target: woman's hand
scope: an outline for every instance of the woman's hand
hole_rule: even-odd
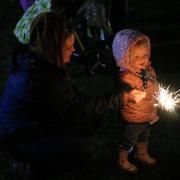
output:
[[[136,103],[140,102],[140,101],[146,97],[146,91],[136,90],[138,89],[135,89],[131,90],[128,94],[129,98],[131,99]]]

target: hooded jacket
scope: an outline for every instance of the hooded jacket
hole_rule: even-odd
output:
[[[121,98],[119,94],[100,98],[88,98],[83,95],[72,87],[71,82],[66,71],[50,63],[43,57],[36,54],[27,47],[21,48],[13,54],[12,62],[10,66],[10,71],[5,90],[1,100],[0,111],[0,140],[6,139],[8,137],[17,136],[21,137],[38,136],[44,134],[51,134],[55,133],[67,135],[72,131],[76,134],[80,133],[74,129],[79,126],[83,126],[85,132],[88,127],[90,122],[84,117],[86,117],[112,109],[113,110],[119,109],[121,104]]]
[[[123,90],[123,107],[121,111],[124,120],[129,123],[141,123],[153,121],[158,119],[156,112],[156,108],[154,107],[155,101],[155,94],[158,90],[158,84],[156,80],[156,75],[154,70],[150,64],[150,61],[147,67],[144,71],[137,69],[133,65],[130,58],[130,51],[133,47],[137,40],[144,39],[148,40],[149,46],[149,58],[150,56],[150,41],[148,37],[140,32],[133,29],[125,29],[118,32],[115,37],[112,46],[113,50],[113,54],[116,61],[116,65],[120,68],[120,72],[119,77],[121,89]],[[146,97],[136,104],[132,99],[127,93],[133,89],[136,89],[146,91]]]

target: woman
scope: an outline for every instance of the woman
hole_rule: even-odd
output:
[[[54,176],[56,168],[58,173],[81,166],[88,162],[91,157],[89,149],[88,137],[95,132],[100,122],[94,116],[105,111],[110,109],[115,110],[119,110],[121,103],[121,97],[120,93],[109,97],[93,98],[86,98],[72,87],[69,75],[66,66],[69,61],[72,54],[75,50],[73,45],[75,40],[73,30],[66,25],[64,18],[52,12],[47,12],[39,15],[34,21],[31,26],[30,41],[29,46],[24,46],[16,50],[13,54],[12,62],[10,68],[10,72],[5,91],[1,101],[0,118],[0,141],[19,159],[30,163],[37,176],[46,175],[45,173],[53,171]],[[135,90],[131,92],[135,100],[141,100],[141,95]]]

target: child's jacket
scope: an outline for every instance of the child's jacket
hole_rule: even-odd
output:
[[[119,77],[121,84],[121,88],[124,90],[123,97],[124,106],[122,110],[121,109],[122,115],[124,120],[130,123],[138,123],[147,122],[158,119],[157,115],[156,114],[156,110],[154,106],[155,102],[155,96],[154,98],[155,93],[158,89],[158,85],[155,80],[155,73],[152,67],[148,67],[147,73],[151,76],[152,80],[150,78],[149,80],[145,77],[144,76],[146,75],[141,74],[141,77],[135,74],[128,70],[120,73]],[[146,97],[138,103],[135,103],[128,95],[128,91],[134,88],[146,91]]]
[[[154,69],[149,64],[146,70],[142,72],[134,67],[131,61],[130,56],[130,51],[133,46],[137,40],[142,39],[147,39],[149,43],[149,57],[150,55],[150,41],[148,37],[141,33],[132,29],[124,29],[126,30],[119,31],[116,35],[114,39],[112,47],[113,49],[113,54],[116,61],[116,65],[120,68],[120,72],[119,77],[121,88],[123,92],[123,107],[121,110],[123,118],[126,122],[133,123],[140,123],[153,121],[158,119],[158,116],[156,114],[156,108],[154,107],[155,101],[155,92],[158,91],[158,84],[156,80],[156,75]],[[132,99],[132,97],[128,97],[128,93],[133,89],[143,90],[146,91],[146,96],[143,100],[136,104]]]

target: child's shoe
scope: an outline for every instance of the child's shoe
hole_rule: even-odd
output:
[[[119,155],[118,161],[121,168],[126,171],[130,173],[136,173],[137,171],[137,167],[129,162],[128,159],[128,151],[122,150],[120,150]]]
[[[137,159],[138,159],[142,162],[148,165],[155,165],[156,163],[156,159],[153,158],[148,154],[148,150],[147,152],[148,147],[147,143],[138,143],[136,144],[137,150]]]

